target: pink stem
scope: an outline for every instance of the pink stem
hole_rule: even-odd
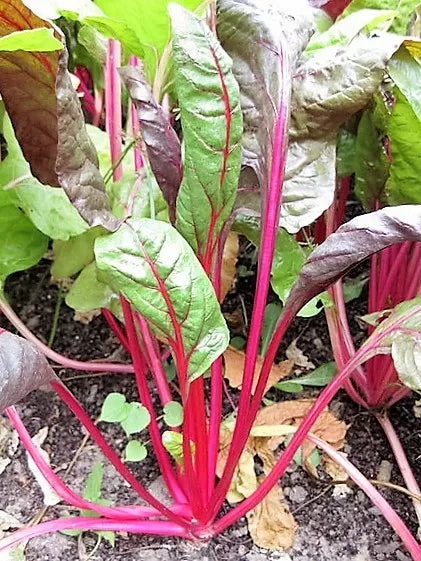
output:
[[[105,73],[105,78],[106,128],[110,141],[111,164],[113,165],[119,160],[122,150],[122,121],[121,98],[121,83],[117,68],[121,66],[121,46],[119,42],[109,38],[107,45],[107,51]],[[121,162],[113,171],[113,180],[117,181],[121,179],[123,174],[123,167]]]
[[[33,442],[19,415],[14,407],[9,407],[6,412],[23,445],[44,477],[53,489],[64,501],[73,506],[80,509],[88,509],[108,518],[135,519],[162,516],[160,512],[154,508],[137,506],[124,507],[110,507],[101,505],[85,500],[70,489],[57,475],[52,469],[50,465],[46,462]],[[169,508],[174,511],[185,516],[189,516],[189,509],[187,505],[175,505]]]
[[[220,437],[220,427],[222,415],[223,381],[223,372],[222,357],[220,357],[211,365],[211,400],[209,424],[208,459],[208,496],[210,497],[214,489],[215,484],[217,461],[219,449]]]
[[[114,450],[108,444],[96,426],[69,390],[61,382],[51,382],[50,384],[64,402],[80,421],[101,450],[120,475],[127,481],[138,495],[170,520],[187,527],[187,523],[181,518],[172,512],[144,488],[121,460]]]
[[[67,358],[54,351],[36,337],[26,326],[15,313],[4,299],[0,295],[0,309],[8,320],[12,323],[19,333],[26,339],[32,343],[47,357],[51,360],[63,366],[63,367],[81,371],[103,372],[128,373],[133,373],[134,369],[132,365],[128,364],[117,364],[105,362],[89,362],[79,361]]]
[[[129,346],[126,335],[111,311],[105,308],[102,308],[101,311],[108,324],[124,349],[129,353]]]
[[[156,418],[156,416],[146,379],[146,364],[140,351],[138,339],[134,322],[131,306],[125,298],[121,297],[121,300],[130,349],[135,369],[135,375],[140,398],[142,403],[146,408],[150,415],[150,422],[148,428],[151,439],[158,463],[165,482],[170,492],[176,501],[182,503],[186,502],[186,498],[178,482],[170,462],[166,451],[163,445],[159,428]]]
[[[321,413],[342,386],[344,381],[352,374],[358,364],[368,357],[373,350],[379,345],[382,339],[391,333],[402,323],[420,311],[421,306],[417,306],[401,317],[391,326],[383,331],[372,336],[368,341],[354,356],[340,373],[336,375],[333,379],[322,391],[314,404],[298,427],[289,443],[273,469],[260,485],[256,491],[224,516],[216,521],[214,525],[214,531],[219,532],[232,524],[256,506],[268,493],[284,473],[287,467]],[[263,373],[266,361],[271,365],[276,352],[273,348],[278,339],[282,337],[283,325],[286,320],[282,319],[275,333],[267,352],[258,383],[265,383]],[[259,401],[252,404],[250,415],[253,419],[261,400],[261,395],[259,391]],[[231,481],[233,469],[227,483]],[[248,432],[252,428],[247,425]],[[284,314],[290,310],[286,309]]]
[[[15,532],[0,541],[0,552],[17,545],[21,542],[26,541],[32,538],[54,532],[70,530],[128,532],[134,534],[140,534],[170,536],[182,537],[187,539],[191,538],[188,530],[168,521],[155,521],[111,520],[98,518],[80,517],[72,518],[60,518],[22,529]]]
[[[135,140],[140,138],[140,127],[136,109],[133,103],[130,104],[130,109],[132,128],[133,136]],[[134,160],[135,170],[138,171],[143,167],[143,161],[140,149],[135,144],[134,153]],[[134,67],[137,67],[139,64],[137,57],[132,55],[129,59],[129,64]]]
[[[420,487],[409,464],[405,451],[399,438],[387,414],[387,413],[375,415],[382,428],[388,440],[394,455],[407,488],[410,492],[421,497],[421,492]],[[413,498],[413,504],[417,517],[419,526],[421,526],[421,503],[417,500]]]
[[[377,300],[376,305],[377,311],[383,310],[386,306],[387,299],[390,293],[393,288],[394,283],[396,283],[396,275],[401,267],[403,262],[406,258],[411,246],[411,242],[404,242],[399,248],[399,250],[390,267],[387,275],[385,283],[381,287],[381,291],[380,295]],[[392,245],[390,248],[385,248],[381,254],[381,259],[384,253],[393,247]]]
[[[103,103],[104,91],[101,89],[97,89],[94,85],[94,107],[95,111],[92,120],[92,124],[97,127],[99,127],[101,120],[101,115],[103,107]]]
[[[260,342],[260,335],[269,287],[271,269],[279,220],[287,147],[287,132],[290,96],[290,75],[288,59],[283,55],[288,51],[283,46],[280,54],[281,80],[284,84],[282,91],[282,98],[274,126],[272,157],[268,190],[265,194],[257,276],[255,296],[246,353],[244,370],[237,417],[232,440],[223,476],[219,483],[212,503],[217,510],[221,505],[229,486],[235,467],[248,436],[247,431],[243,428],[254,422],[254,418],[249,411],[251,392]]]
[[[363,490],[373,503],[382,513],[391,526],[401,539],[415,561],[420,561],[421,557],[421,550],[420,546],[414,538],[401,518],[391,506],[359,470],[341,453],[336,450],[326,442],[313,435],[309,434],[308,439],[321,449],[346,472],[351,479]]]
[[[168,402],[172,401],[172,395],[168,383],[166,374],[162,364],[162,360],[158,353],[146,321],[144,319],[137,311],[134,315],[145,345],[151,368],[157,387],[161,402],[165,406]]]

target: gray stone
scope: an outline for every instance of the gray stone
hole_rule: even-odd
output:
[[[303,503],[306,499],[308,497],[308,493],[306,489],[302,486],[298,485],[293,487],[292,488],[289,494],[289,498],[292,502],[297,503]]]

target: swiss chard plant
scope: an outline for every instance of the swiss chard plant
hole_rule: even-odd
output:
[[[6,111],[2,128],[7,151],[0,165],[0,228],[4,233],[0,247],[1,311],[22,337],[0,330],[0,410],[5,410],[29,455],[60,498],[81,511],[80,517],[60,518],[18,531],[0,541],[0,552],[30,537],[57,530],[139,533],[209,540],[257,506],[274,487],[303,443],[310,441],[338,463],[379,508],[416,561],[421,559],[421,548],[400,517],[373,486],[339,451],[310,432],[337,391],[344,387],[357,402],[374,410],[389,436],[395,434],[382,410],[421,385],[420,362],[421,313],[420,286],[421,213],[417,166],[410,139],[419,132],[419,100],[410,76],[419,76],[419,39],[404,37],[398,5],[386,10],[354,0],[336,23],[304,2],[282,3],[269,0],[222,0],[208,7],[195,0],[174,3],[127,0],[74,3],[70,11],[62,1],[29,10],[21,0],[0,0],[0,90]],[[259,486],[236,506],[221,514],[221,509],[258,414],[279,345],[297,314],[316,314],[318,300],[327,312],[337,373],[320,394]],[[6,276],[35,264],[44,254],[51,239],[54,256],[52,274],[57,280],[78,275],[65,300],[80,314],[100,310],[131,359],[131,363],[85,362],[62,356],[38,339],[12,310],[3,291]],[[77,418],[106,457],[147,506],[110,504],[97,493],[78,495],[53,471],[34,444],[14,405],[31,391],[47,382]],[[245,234],[258,248],[257,279],[238,402],[233,420],[232,435],[222,470],[217,470],[222,424],[225,353],[230,335],[221,310],[224,247],[231,228]],[[140,401],[128,403],[122,393],[111,393],[102,405],[100,421],[121,424],[129,440],[122,460],[75,397],[55,374],[48,361],[77,370],[131,373]],[[369,288],[369,337],[356,351],[347,325],[341,280],[353,267],[371,257]],[[153,496],[126,465],[145,457],[151,447],[172,500],[168,505]],[[270,284],[283,302],[283,309],[262,350],[260,345]],[[352,175],[356,191],[369,212],[342,224]],[[391,440],[412,495],[421,494],[394,436]],[[326,12],[336,18],[348,2],[326,2]],[[72,68],[84,100],[82,108],[68,68]],[[172,384],[168,380],[168,358],[176,373]],[[147,429],[150,444],[133,436]]]

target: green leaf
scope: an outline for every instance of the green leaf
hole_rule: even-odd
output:
[[[101,498],[101,491],[103,476],[103,467],[102,463],[96,463],[93,467],[91,472],[88,477],[83,493],[83,498],[88,501],[95,503]]]
[[[36,264],[42,258],[46,251],[48,246],[48,238],[36,229],[29,219],[18,209],[10,205],[0,206],[0,284],[5,280],[7,276],[14,272],[24,270]]]
[[[130,31],[141,44],[144,52],[141,56],[144,60],[149,79],[153,79],[157,63],[163,52],[166,45],[170,39],[170,24],[167,9],[172,0],[130,0],[120,0],[116,2],[112,0],[95,0],[98,5],[108,17],[125,24]],[[201,0],[179,0],[176,2],[189,9],[193,10],[201,4]],[[127,42],[127,30],[119,37],[129,54],[137,54],[131,51],[130,46]]]
[[[390,167],[390,175],[385,188],[388,201],[391,205],[421,203],[420,179],[421,175],[421,160],[417,149],[421,144],[421,122],[417,117],[407,99],[399,89],[394,88],[395,102],[389,122],[388,131],[392,161]]]
[[[183,422],[183,418],[184,414],[183,408],[181,404],[175,401],[170,401],[165,405],[163,410],[164,412],[164,421],[168,426],[172,427],[176,427],[180,426]]]
[[[336,151],[336,173],[338,178],[348,177],[355,172],[356,156],[355,152],[356,148],[356,136],[349,131],[343,128],[340,128],[337,138]]]
[[[336,373],[336,365],[334,361],[323,364],[308,374],[291,380],[293,383],[297,383],[302,385],[319,387],[323,387],[329,383]]]
[[[66,240],[70,237],[83,233],[88,227],[87,223],[82,219],[70,202],[63,190],[44,185],[31,175],[30,168],[22,153],[9,118],[6,115],[3,125],[3,134],[7,143],[7,156],[0,164],[0,181],[1,185],[15,184],[10,192],[13,196],[13,203],[23,209],[25,213],[39,230],[52,239]]]
[[[53,245],[54,257],[54,262],[51,269],[52,276],[56,279],[61,279],[73,276],[87,265],[91,263],[94,259],[94,244],[96,239],[100,236],[104,234],[104,230],[100,227],[96,227],[88,230],[79,236],[73,237],[66,241],[56,240]]]
[[[284,228],[279,228],[277,235],[274,255],[271,272],[271,284],[274,291],[279,297],[282,303],[286,302],[290,291],[306,259],[308,253]],[[260,238],[259,231],[259,220],[251,216],[239,215],[235,223],[234,228],[236,231],[246,236],[258,248]],[[324,293],[310,300],[297,314],[302,317],[311,317],[318,314],[329,301],[328,294]]]
[[[131,440],[127,445],[125,449],[125,462],[138,462],[142,461],[146,458],[148,453],[146,448],[144,444],[143,444],[137,440]]]
[[[267,349],[273,334],[275,330],[276,325],[279,318],[283,309],[281,304],[277,303],[269,303],[266,307],[263,321],[261,337],[261,342],[260,355],[265,356]],[[232,346],[232,339],[231,344]]]
[[[177,228],[201,258],[205,256],[207,248],[212,248],[225,221],[230,215],[236,194],[241,156],[242,115],[239,101],[239,87],[232,73],[232,62],[220,46],[214,35],[198,17],[172,3],[170,10],[173,33],[173,46],[176,90],[180,107],[185,149],[183,177],[177,200]]]
[[[0,38],[0,51],[16,51],[20,50],[25,51],[29,51],[48,52],[60,50],[64,47],[61,41],[55,38],[53,29],[41,28],[33,29],[13,32]]]
[[[125,432],[127,436],[140,432],[148,426],[150,422],[150,415],[147,409],[143,406],[136,402],[132,402],[128,404],[127,411],[127,416],[121,421],[121,425]]]
[[[145,48],[140,41],[133,29],[125,22],[111,17],[101,16],[89,16],[81,19],[81,23],[85,25],[90,26],[108,38],[120,41],[127,53],[143,58],[145,53]]]
[[[419,121],[421,121],[421,97],[419,94],[419,85],[421,82],[421,65],[420,60],[416,60],[403,44],[394,55],[389,62],[388,67],[388,73],[394,82],[407,99],[411,106]]]
[[[343,290],[345,304],[360,297],[363,289],[366,285],[368,281],[367,275],[361,275],[353,279],[350,279],[343,283]]]
[[[162,441],[163,445],[171,456],[173,457],[177,464],[183,464],[183,437],[181,433],[173,431],[164,431],[162,435]],[[194,447],[193,442],[190,446]]]
[[[67,305],[77,311],[83,313],[89,312],[103,308],[108,308],[118,317],[122,317],[121,307],[119,297],[104,283],[97,278],[97,270],[95,262],[84,268],[73,284],[65,299]]]
[[[380,131],[376,126],[376,121],[374,112],[372,106],[363,112],[358,127],[355,149],[355,193],[363,204],[365,209],[369,210],[375,208],[376,201],[383,199],[383,190],[389,174],[389,163],[383,145],[383,136]]]
[[[314,35],[311,39],[304,53],[304,56],[311,56],[316,50],[335,45],[347,46],[357,35],[363,31],[369,33],[375,30],[387,31],[398,12],[391,10],[362,9],[348,15],[347,17],[338,19],[328,30],[323,33]]]
[[[421,391],[421,329],[416,333],[411,334],[405,333],[401,333],[393,339],[391,351],[395,367],[401,381],[407,386],[413,390],[417,391]]]
[[[175,229],[166,223],[149,219],[141,219],[137,221],[129,220],[114,234],[97,238],[95,245],[95,252],[98,269],[103,280],[117,293],[121,292],[135,307],[149,323],[151,327],[159,336],[188,357],[187,373],[191,381],[206,371],[217,357],[221,355],[228,345],[229,334],[212,285],[189,245]]]
[[[121,422],[127,417],[128,413],[129,405],[127,404],[125,396],[116,392],[108,394],[103,403],[101,411],[100,420],[104,422],[115,423]]]
[[[379,9],[394,10],[398,12],[391,26],[390,31],[398,34],[405,35],[408,23],[411,15],[419,3],[419,0],[353,0],[345,10],[340,17],[343,18],[354,12],[365,9]]]
[[[96,534],[108,542],[111,547],[114,548],[115,546],[115,532],[113,531],[98,531],[100,532],[95,532]]]
[[[303,386],[299,384],[292,381],[282,381],[277,383],[274,387],[279,390],[282,391],[289,393],[298,393],[304,390]]]

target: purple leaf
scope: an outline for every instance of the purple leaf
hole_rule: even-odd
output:
[[[269,147],[273,146],[274,123],[280,109],[284,88],[288,86],[283,82],[293,77],[283,76],[282,63],[283,44],[288,45],[289,67],[294,70],[298,58],[308,42],[313,31],[312,15],[306,2],[299,0],[292,2],[274,2],[270,0],[222,0],[219,4],[218,25],[218,35],[224,48],[233,59],[233,72],[240,86],[244,125],[243,150],[243,163],[254,170],[262,189],[266,191],[272,158]]]
[[[68,56],[64,46],[63,51],[43,52],[16,51],[12,52],[0,52],[0,92],[11,120],[18,141],[35,177],[42,183],[55,187],[62,186],[70,200],[83,218],[91,225],[101,225],[108,230],[115,231],[120,223],[109,210],[104,183],[99,171],[96,151],[88,137],[78,95],[71,83],[67,67]],[[59,30],[48,21],[40,18],[28,9],[21,0],[0,0],[0,38],[13,32],[41,28],[53,29],[56,37],[65,42]]]
[[[22,399],[32,391],[56,378],[55,374],[44,355],[31,343],[22,338],[12,334],[5,330],[0,329],[0,414],[5,409],[13,405]]]
[[[104,182],[99,170],[98,159],[95,148],[87,133],[82,111],[78,97],[71,82],[67,69],[68,51],[63,50],[59,59],[56,81],[57,111],[57,127],[58,139],[56,169],[59,183],[65,191],[68,197],[81,216],[92,226],[100,225],[111,231],[115,231],[121,222],[110,212]]]
[[[175,223],[175,214],[176,200],[182,178],[181,149],[179,140],[162,108],[155,100],[149,85],[142,71],[138,68],[127,66],[119,70],[124,83],[135,106],[140,124],[142,138],[146,145],[149,162],[158,184],[169,207],[169,215],[172,223]]]
[[[329,236],[326,241],[313,251],[302,268],[285,305],[285,309],[297,313],[302,307],[307,302],[341,277],[353,267],[372,254],[394,244],[409,241],[421,241],[421,205],[403,205],[383,209],[375,212],[356,217],[340,227],[337,231]]]

